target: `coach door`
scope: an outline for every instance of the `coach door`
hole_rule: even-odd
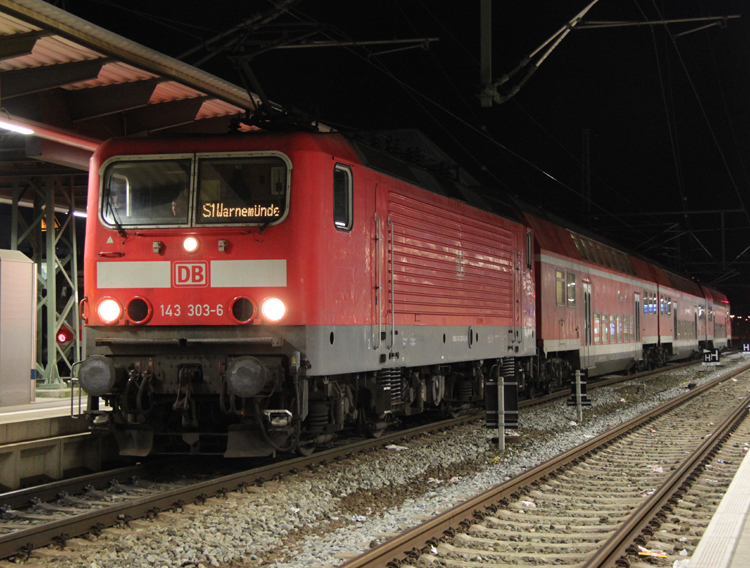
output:
[[[635,312],[635,340],[636,344],[641,343],[641,307],[640,294],[636,293],[634,296]]]
[[[583,281],[584,307],[584,366],[586,367],[590,366],[589,362],[590,350],[592,343],[592,320],[591,297],[591,283]]]
[[[699,338],[698,333],[698,306],[693,306],[693,317],[695,321],[693,325],[693,338],[694,336],[697,342]]]

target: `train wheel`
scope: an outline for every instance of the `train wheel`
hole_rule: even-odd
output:
[[[384,428],[380,427],[376,424],[371,422],[365,423],[365,433],[368,438],[378,438],[382,435],[385,430]]]
[[[533,380],[526,385],[525,394],[527,399],[530,400],[534,399],[536,396],[536,385],[535,385]]]
[[[315,451],[316,447],[316,443],[313,441],[303,441],[298,444],[296,451],[300,456],[305,457],[311,455]]]

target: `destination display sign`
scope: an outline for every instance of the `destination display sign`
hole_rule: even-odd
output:
[[[203,219],[244,219],[256,217],[259,218],[280,218],[281,214],[281,210],[277,205],[263,206],[259,205],[240,207],[229,207],[220,202],[216,203],[206,203],[202,206],[201,215]]]

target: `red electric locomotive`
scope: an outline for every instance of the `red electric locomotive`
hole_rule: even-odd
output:
[[[480,210],[481,200],[461,184],[431,174],[339,134],[252,134],[215,137],[111,140],[100,147],[92,160],[85,253],[85,296],[81,308],[85,320],[86,354],[78,373],[82,387],[91,396],[95,427],[113,429],[123,455],[158,453],[216,453],[228,456],[259,456],[281,451],[308,451],[350,425],[376,435],[396,417],[435,408],[451,411],[483,399],[486,379],[514,372],[514,358],[532,358],[536,350],[532,233],[509,212]],[[99,397],[112,407],[111,412],[95,411]]]

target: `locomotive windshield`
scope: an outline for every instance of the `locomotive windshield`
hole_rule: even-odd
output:
[[[118,161],[108,166],[104,174],[101,204],[101,216],[105,223],[115,226],[178,225],[188,223],[188,211],[191,161],[187,159],[171,160],[158,160]]]
[[[287,165],[280,157],[262,157],[204,158],[199,161],[198,174],[198,194],[196,212],[196,224],[270,224],[283,218],[286,212],[287,198]]]
[[[208,156],[197,156],[198,164],[195,182],[190,182],[195,156],[182,156],[165,159],[118,159],[107,166],[102,176],[101,217],[106,224],[117,228],[157,226],[227,225],[236,224],[265,226],[283,219],[288,208],[288,162],[278,156],[260,155],[213,158]]]

